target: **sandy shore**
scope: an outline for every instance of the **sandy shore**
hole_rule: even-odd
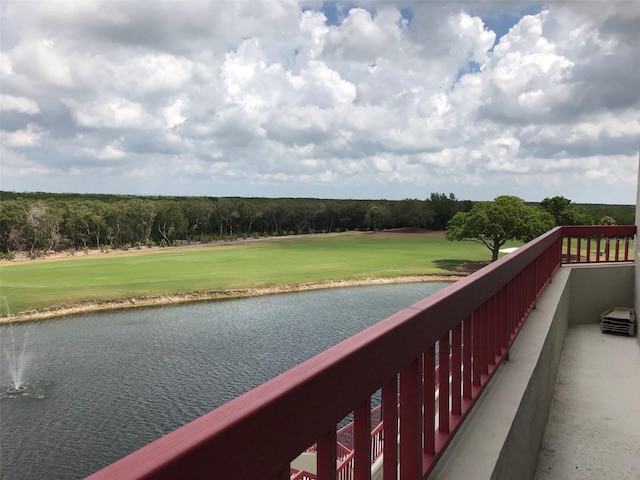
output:
[[[406,283],[436,281],[456,281],[465,275],[425,275],[423,276],[406,276],[383,278],[370,278],[354,280],[341,280],[300,284],[225,290],[216,290],[186,293],[167,294],[158,296],[135,297],[116,299],[98,302],[90,302],[68,305],[62,305],[39,310],[26,311],[0,318],[0,324],[5,324],[17,322],[37,321],[78,314],[102,311],[149,307],[182,303],[252,297],[264,295],[320,289],[357,286]]]

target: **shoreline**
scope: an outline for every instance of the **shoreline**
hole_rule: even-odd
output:
[[[279,285],[266,287],[258,286],[239,289],[219,290],[165,294],[153,296],[122,298],[100,301],[89,301],[76,304],[55,306],[37,310],[26,311],[0,318],[0,325],[22,322],[42,321],[80,314],[168,305],[175,305],[186,303],[255,297],[266,295],[297,292],[321,289],[376,285],[444,281],[457,281],[467,275],[421,275],[390,277],[374,277],[361,279],[343,280],[335,280],[288,285]]]

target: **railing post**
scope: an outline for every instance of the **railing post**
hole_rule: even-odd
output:
[[[481,325],[479,307],[472,314],[472,366],[473,372],[472,383],[474,387],[481,387],[481,377],[480,377],[482,368],[480,359],[482,346],[481,345]]]
[[[480,367],[480,374],[488,374],[488,335],[488,317],[487,313],[488,305],[488,300],[478,308],[479,316],[479,321],[480,353],[479,357]]]
[[[415,480],[420,478],[422,466],[421,417],[421,407],[420,394],[421,374],[420,361],[417,359],[400,372],[400,409],[399,413],[400,419],[400,480]]]
[[[439,349],[439,400],[438,431],[441,433],[449,433],[449,366],[449,333],[447,333],[438,341]]]
[[[336,429],[333,428],[319,439],[317,443],[317,452],[316,456],[317,468],[317,476],[318,480],[336,480],[336,448],[337,440]]]
[[[461,415],[461,357],[462,325],[457,323],[452,332],[451,372],[451,394],[452,400],[451,413],[454,415]]]
[[[486,325],[487,323],[487,362],[488,366],[493,366],[496,362],[495,358],[496,348],[496,334],[497,330],[495,309],[496,307],[496,299],[495,294],[489,298],[486,304],[487,315]]]
[[[528,282],[527,286],[528,290],[527,294],[529,299],[529,303],[527,311],[529,313],[535,308],[535,304],[537,296],[537,292],[535,286],[535,276],[536,262],[532,262],[528,267],[529,273],[528,278]]]
[[[355,476],[354,480],[371,480],[371,402],[369,397],[367,400],[358,406],[354,412],[354,448]]]
[[[524,279],[524,270],[517,275],[515,279],[517,287],[517,308],[516,329],[516,333],[520,327],[524,317],[525,306],[526,302],[525,298]]]
[[[631,238],[627,236],[625,239],[624,259],[626,261],[630,260],[629,259],[629,245]]]
[[[423,418],[423,448],[425,454],[430,455],[435,454],[435,361],[435,349],[433,345],[426,350],[423,356],[423,372],[424,377],[423,392],[424,411]]]
[[[397,480],[398,460],[398,415],[397,411],[398,399],[398,389],[397,384],[398,380],[396,375],[384,385],[382,394],[383,436],[383,478],[386,480]]]
[[[464,399],[469,400],[472,398],[472,319],[470,315],[469,317],[465,318],[463,322],[463,341],[462,364],[463,390],[462,394]]]
[[[508,284],[503,286],[499,292],[499,314],[500,318],[499,339],[500,355],[502,355],[506,352],[509,343],[508,340]]]

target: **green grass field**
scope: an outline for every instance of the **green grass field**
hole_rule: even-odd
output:
[[[490,252],[482,245],[471,242],[447,242],[443,235],[433,236],[404,235],[390,236],[354,232],[339,235],[290,237],[243,244],[130,252],[11,263],[0,265],[0,296],[6,296],[11,313],[90,301],[176,293],[243,288],[258,286],[291,285],[308,282],[413,275],[430,275],[464,273],[477,268],[490,259]]]

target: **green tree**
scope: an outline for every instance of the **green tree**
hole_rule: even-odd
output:
[[[26,237],[30,245],[29,250],[31,255],[38,255],[43,251],[51,250],[56,251],[60,243],[61,238],[60,231],[63,219],[63,211],[54,202],[46,203],[41,200],[30,206],[26,215]]]
[[[91,201],[74,201],[66,202],[64,213],[62,233],[74,248],[87,247],[92,241],[98,245],[100,240],[97,240],[94,232],[95,202]]]
[[[265,207],[264,214],[268,222],[267,225],[270,230],[265,233],[276,235],[286,234],[289,229],[292,216],[294,210],[293,206],[295,201],[287,199],[272,199]]]
[[[229,197],[222,197],[217,200],[215,211],[219,227],[219,233],[220,239],[228,235],[233,236],[234,234],[234,226],[240,217],[240,214],[238,210],[238,199]]]
[[[580,207],[574,204],[568,199],[562,196],[554,196],[556,197],[546,198],[540,203],[540,207],[551,214],[554,218],[557,225],[587,225],[593,223],[593,218]]]
[[[128,244],[132,245],[136,243],[145,244],[149,241],[156,215],[155,206],[155,202],[148,200],[143,200],[139,198],[134,198],[130,200],[121,201],[110,204],[105,216],[108,227],[108,236],[110,244],[118,247]]]
[[[500,196],[491,202],[480,202],[475,204],[469,212],[457,212],[449,223],[446,235],[447,240],[469,240],[481,243],[487,247],[492,253],[492,261],[497,260],[499,250],[507,241],[512,240],[528,241],[540,235],[554,226],[554,220],[551,214],[535,207],[525,205],[522,199],[514,196]]]
[[[159,204],[158,212],[155,218],[155,230],[154,235],[157,231],[157,238],[165,241],[168,245],[172,244],[174,240],[182,239],[186,238],[187,234],[188,223],[180,204],[175,201],[166,201]]]
[[[449,221],[450,221],[457,212],[462,210],[460,202],[452,192],[447,196],[446,194],[436,192],[430,194],[430,197],[426,200],[427,208],[433,212],[433,229],[438,230],[445,230]]]
[[[369,209],[365,217],[367,222],[373,228],[373,232],[375,235],[376,229],[381,229],[381,226],[384,214],[383,210],[380,206],[376,205],[372,205]]]
[[[410,227],[413,229],[420,228],[424,229],[428,228],[432,225],[434,217],[434,212],[429,209],[426,202],[416,199],[404,199],[393,203],[391,209],[393,217],[397,227]]]
[[[184,203],[183,209],[187,222],[186,240],[189,241],[195,239],[211,232],[210,224],[212,215],[214,210],[214,205],[212,201],[203,197],[190,199]]]
[[[25,203],[18,200],[5,200],[4,197],[0,203],[0,250],[4,253],[8,253],[15,250],[22,250],[26,248],[25,237],[24,239],[23,231],[26,224],[27,212],[27,207]]]
[[[126,217],[127,232],[130,238],[126,241],[132,244],[136,243],[145,244],[149,242],[156,214],[156,209],[155,202],[149,200],[133,199],[126,203],[124,212]]]

